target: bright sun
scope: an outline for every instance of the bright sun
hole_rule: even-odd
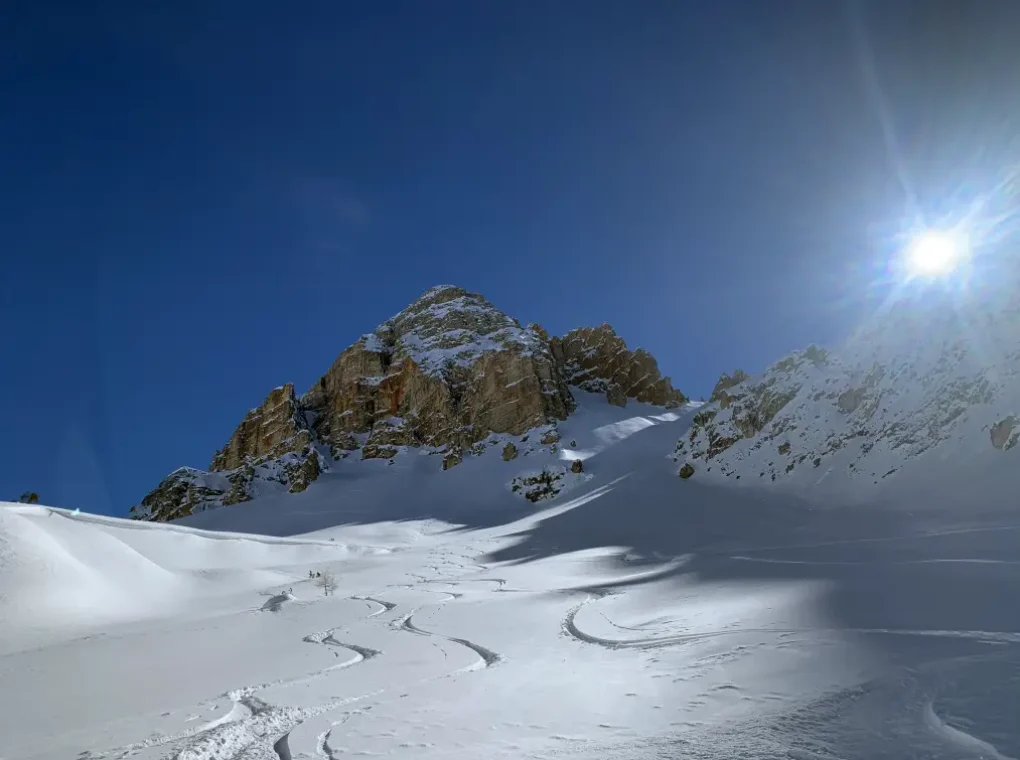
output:
[[[945,276],[952,272],[966,254],[966,242],[955,233],[930,230],[920,234],[911,241],[907,253],[907,262],[912,273],[916,275],[930,277]]]

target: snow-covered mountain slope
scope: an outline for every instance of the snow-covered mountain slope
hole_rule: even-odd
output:
[[[635,457],[669,463],[662,454],[691,415],[693,406],[670,410],[631,402],[625,409],[607,404],[601,394],[574,391],[575,409],[568,419],[515,436],[492,434],[479,444],[478,450],[455,467],[444,471],[438,461],[443,455],[428,449],[412,450],[392,462],[352,458],[340,461],[321,475],[315,487],[298,494],[281,493],[218,509],[208,510],[174,521],[174,525],[272,535],[303,534],[351,521],[367,523],[389,520],[439,519],[470,524],[493,524],[533,512],[550,500],[563,500],[579,489],[619,477]],[[532,502],[525,481],[546,472],[552,480],[552,492]],[[657,427],[653,445],[647,434],[638,448],[631,445],[616,450],[638,433],[647,432]]]
[[[576,409],[571,385],[581,391],[602,393],[606,403],[623,407],[630,400],[674,408],[686,399],[660,374],[653,356],[640,349],[630,351],[609,325],[577,330],[552,340],[537,323],[524,327],[480,296],[450,285],[432,288],[398,314],[347,348],[313,387],[299,397],[291,383],[275,388],[261,405],[249,411],[226,445],[213,456],[209,473],[192,468],[177,469],[130,511],[139,519],[167,521],[215,507],[239,503],[273,493],[299,493],[342,460],[395,460],[418,450],[443,454],[435,460],[436,468],[449,469],[482,452],[493,435],[541,435]]]
[[[1016,457],[1020,450],[1012,450],[1020,433],[1020,307],[1011,293],[985,295],[926,292],[922,298],[901,301],[881,313],[832,352],[813,347],[790,355],[754,377],[724,375],[687,434],[677,442],[675,457],[685,476],[747,486],[786,488],[832,500],[895,500],[902,494],[1003,499],[1020,486]],[[982,483],[979,496],[973,484]]]
[[[919,518],[889,508],[811,509],[792,498],[678,480],[666,451],[698,410],[606,405],[602,396],[579,395],[578,410],[559,426],[559,447],[516,439],[517,459],[503,460],[505,441],[443,473],[426,453],[386,461],[342,462],[303,493],[272,495],[197,514],[170,525],[100,518],[41,507],[0,505],[0,751],[7,760],[267,760],[377,756],[404,758],[642,758],[937,757],[955,760],[1020,756],[1016,695],[1020,680],[1020,607],[1002,602],[1020,594],[1020,552],[1015,515],[976,504]],[[511,490],[514,476],[571,461],[584,463],[571,488],[535,505]],[[309,573],[333,574],[338,588],[328,598]]]

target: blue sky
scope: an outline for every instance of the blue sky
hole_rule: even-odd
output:
[[[191,2],[15,2],[0,8],[0,187],[2,438],[0,498],[36,489],[47,503],[120,515],[178,465],[205,466],[245,413],[279,383],[308,387],[346,346],[434,284],[451,282],[475,290],[524,322],[538,321],[553,333],[608,320],[631,345],[649,348],[679,389],[695,396],[707,393],[720,372],[739,366],[756,371],[795,347],[838,339],[878,298],[872,284],[905,207],[854,41],[853,17],[875,28],[875,12],[808,0],[771,3],[597,2]],[[898,117],[918,115],[895,97],[918,89],[909,66],[894,60],[889,86]],[[879,53],[911,15],[885,11],[873,41]],[[931,123],[905,120],[904,151],[922,145]]]

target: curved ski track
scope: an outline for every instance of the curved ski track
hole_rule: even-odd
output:
[[[464,672],[492,666],[504,660],[503,656],[467,639],[449,636],[425,630],[418,627],[412,622],[412,617],[422,608],[418,608],[391,623],[394,628],[418,635],[444,639],[456,643],[469,649],[482,658],[479,662],[462,669]]]
[[[233,707],[220,718],[196,728],[167,735],[156,734],[144,740],[101,752],[82,752],[78,760],[122,760],[144,749],[167,746],[172,749],[159,760],[247,760],[257,758],[276,758],[280,760],[293,760],[288,738],[292,730],[308,719],[384,693],[385,688],[352,697],[334,700],[308,708],[301,708],[271,705],[255,696],[257,692],[273,687],[285,687],[325,677],[335,671],[348,668],[384,653],[379,650],[339,640],[333,636],[339,627],[308,634],[302,638],[303,642],[349,650],[353,657],[315,672],[232,690],[214,699],[231,699]],[[469,649],[479,657],[478,661],[456,671],[423,679],[420,683],[490,667],[504,660],[503,656],[473,641],[421,629],[412,622],[412,616],[427,606],[441,606],[462,597],[463,593],[418,589],[430,593],[444,593],[448,596],[433,605],[423,605],[388,624],[395,629],[417,635],[444,639]],[[426,578],[412,574],[415,580],[413,588],[430,583],[453,585],[471,582],[496,583],[495,591],[503,590],[505,579]],[[328,760],[334,756],[327,743],[331,731],[360,711],[346,714],[318,737],[316,754]],[[378,605],[379,609],[367,615],[365,619],[371,619],[392,611],[397,607],[396,603],[366,595],[356,595],[348,598]]]
[[[725,630],[629,639],[610,639],[585,632],[576,623],[576,616],[584,607],[614,593],[604,589],[590,589],[586,599],[570,608],[561,622],[561,629],[569,636],[584,643],[600,646],[609,649],[653,649],[680,645],[691,642],[724,636],[752,633],[784,635],[789,634],[808,633],[837,635],[842,633],[972,639],[990,643],[1014,644],[1020,642],[1020,632],[921,629],[851,628],[737,628]],[[603,616],[612,626],[626,630],[638,630],[616,624],[603,614]]]

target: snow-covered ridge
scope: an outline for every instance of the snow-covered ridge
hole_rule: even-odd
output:
[[[948,297],[901,303],[865,325],[843,345],[829,352],[815,347],[793,353],[756,376],[724,376],[689,431],[677,444],[675,457],[687,476],[716,479],[732,483],[789,486],[869,499],[899,480],[899,485],[952,484],[954,474],[981,461],[993,468],[1004,463],[1020,431],[1020,314],[1012,303],[963,301]],[[915,472],[903,482],[899,477],[905,467]]]

